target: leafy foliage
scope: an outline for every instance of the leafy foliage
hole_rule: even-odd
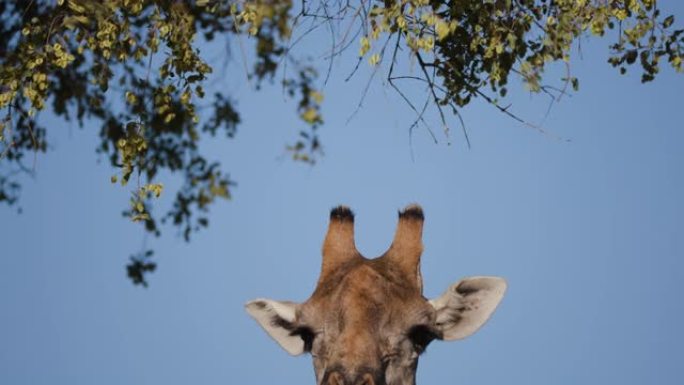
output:
[[[198,114],[198,102],[207,97],[203,87],[213,68],[202,56],[197,43],[222,38],[252,41],[256,59],[248,74],[258,87],[265,81],[272,82],[277,71],[283,70],[282,86],[290,96],[299,100],[296,111],[305,125],[295,142],[287,147],[294,159],[312,164],[323,151],[316,132],[323,121],[320,108],[324,95],[315,87],[320,69],[292,55],[301,39],[316,29],[326,28],[331,34],[330,60],[350,51],[373,67],[386,69],[388,83],[416,114],[414,125],[421,124],[430,129],[422,115],[431,104],[439,114],[446,136],[449,132],[448,112],[460,119],[459,110],[479,97],[511,117],[523,121],[502,104],[512,78],[519,78],[531,92],[544,92],[555,98],[580,84],[571,74],[569,65],[574,44],[584,36],[602,36],[612,30],[616,42],[610,46],[609,63],[625,73],[628,66],[639,62],[644,83],[654,79],[664,58],[676,70],[681,72],[684,55],[684,30],[673,30],[674,16],[663,17],[654,0],[398,0],[344,2],[331,0],[293,2],[289,0],[101,0],[33,0],[0,3],[0,107],[4,114],[0,122],[0,158],[7,173],[0,175],[0,202],[15,203],[19,195],[16,172],[33,172],[24,162],[28,153],[47,151],[47,128],[34,117],[49,104],[54,114],[66,120],[100,123],[100,143],[97,149],[119,170],[110,180],[125,187],[132,179],[136,186],[124,215],[158,236],[160,221],[171,221],[189,241],[192,232],[208,225],[207,211],[218,198],[228,199],[234,183],[218,163],[206,159],[199,148],[200,138],[221,133],[233,138],[241,118],[230,97],[219,93],[210,96],[211,116]],[[182,175],[184,181],[169,212],[161,216],[152,211],[152,202],[164,189],[157,179],[162,170]],[[145,284],[144,273],[154,270],[147,254],[129,264],[129,275],[134,283]],[[424,82],[427,90],[422,109],[401,90],[402,81]],[[566,73],[559,88],[544,83],[544,73],[550,63],[566,63]],[[416,61],[419,73],[399,74],[400,60]],[[359,52],[347,49],[357,43]]]
[[[147,250],[136,255],[130,256],[130,262],[127,266],[127,273],[130,280],[136,285],[149,286],[145,278],[145,274],[156,271],[156,263],[149,261],[153,255],[153,250]]]

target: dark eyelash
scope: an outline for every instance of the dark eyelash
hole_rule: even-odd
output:
[[[414,347],[419,354],[422,353],[430,342],[438,337],[437,333],[434,332],[429,326],[425,325],[415,325],[408,331],[407,336],[414,346]]]
[[[309,352],[311,351],[314,339],[316,334],[314,332],[311,328],[304,326],[300,326],[293,330],[290,334],[292,336],[299,336],[304,342],[304,351]]]

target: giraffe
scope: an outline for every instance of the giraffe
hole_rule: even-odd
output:
[[[474,333],[486,322],[501,300],[506,290],[506,281],[500,277],[481,276],[466,278],[450,286],[440,297],[429,300],[422,296],[422,279],[420,271],[420,258],[423,250],[422,235],[424,216],[420,205],[409,205],[399,213],[398,225],[390,248],[380,258],[366,259],[356,249],[354,239],[354,215],[348,207],[340,206],[333,209],[322,249],[322,267],[315,290],[309,299],[302,303],[264,299],[256,299],[245,304],[246,310],[273,339],[291,355],[311,353],[317,385],[415,385],[415,377],[419,356],[433,340],[451,341],[464,338]]]

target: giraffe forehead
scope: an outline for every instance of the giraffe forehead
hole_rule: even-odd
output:
[[[331,305],[350,309],[361,309],[369,307],[388,306],[397,303],[403,302],[410,297],[418,294],[403,285],[400,281],[394,280],[391,274],[368,264],[360,264],[352,267],[334,280],[327,283],[329,290],[325,299]]]
[[[388,263],[382,258],[370,260],[366,259],[354,261],[343,266],[325,280],[320,282],[312,296],[312,299],[322,299],[327,297],[331,298],[337,296],[344,295],[343,291],[351,291],[354,293],[360,293],[364,291],[381,292],[385,292],[402,297],[413,296],[419,296],[422,294],[416,291],[415,287],[407,283],[404,274],[394,266]]]
[[[351,331],[357,334],[374,330],[378,332],[381,327],[409,322],[415,320],[429,319],[431,308],[422,295],[411,286],[402,285],[401,281],[395,279],[391,272],[385,271],[370,264],[361,264],[350,267],[347,271],[341,272],[338,277],[322,284],[307,303],[303,309],[307,319],[313,320],[317,319],[318,326],[324,326],[329,331]]]

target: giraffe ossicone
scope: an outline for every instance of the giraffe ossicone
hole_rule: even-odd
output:
[[[299,303],[266,299],[257,299],[246,303],[246,310],[279,345],[292,355],[312,354],[317,385],[414,385],[419,356],[433,340],[458,340],[473,334],[487,321],[502,299],[507,287],[505,279],[497,277],[482,276],[465,278],[449,287],[440,297],[429,300],[423,297],[420,258],[423,250],[422,235],[424,215],[419,205],[411,205],[399,212],[399,220],[392,244],[382,256],[374,259],[366,259],[357,250],[354,241],[354,215],[348,207],[340,206],[331,211],[329,227],[323,244],[321,272],[314,292],[305,302]]]

